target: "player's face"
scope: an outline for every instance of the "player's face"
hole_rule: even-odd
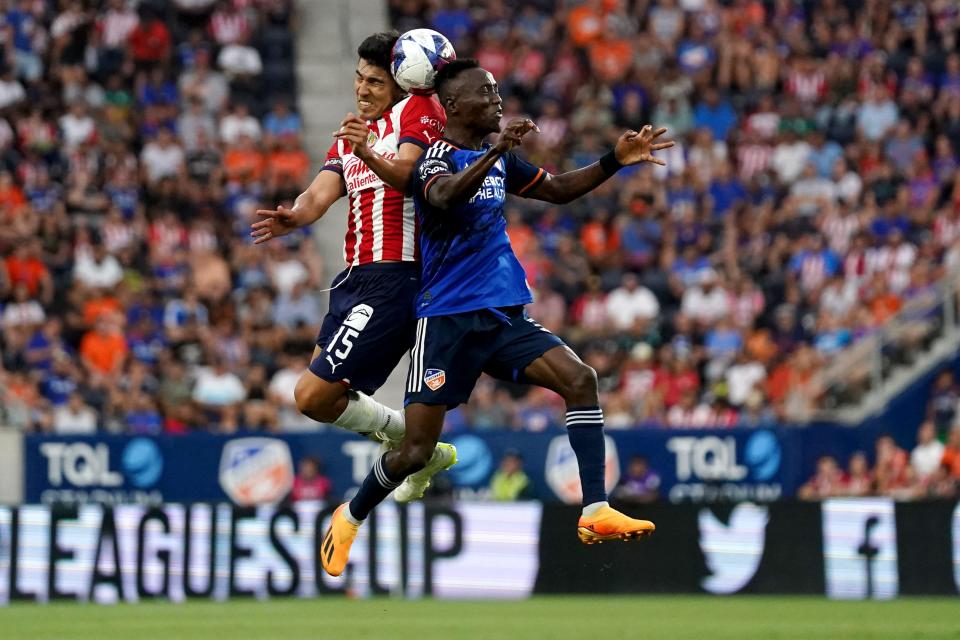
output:
[[[462,119],[473,127],[486,133],[495,133],[500,131],[500,121],[502,114],[502,102],[498,90],[498,86],[493,76],[487,70],[477,68],[466,71],[456,99],[459,115]]]
[[[381,68],[361,58],[357,66],[354,86],[356,103],[359,117],[368,120],[377,120],[391,106],[398,100],[402,93],[400,89],[387,70]]]

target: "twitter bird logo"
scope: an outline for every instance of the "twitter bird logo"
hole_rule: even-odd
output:
[[[756,573],[763,554],[765,543],[765,531],[769,516],[766,508],[747,503],[743,503],[734,507],[727,525],[717,519],[709,509],[702,509],[698,516],[700,535],[699,543],[710,575],[702,580],[702,587],[712,594],[730,594],[741,590]]]

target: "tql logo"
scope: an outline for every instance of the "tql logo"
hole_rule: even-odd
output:
[[[148,488],[156,485],[162,475],[164,464],[163,455],[155,442],[148,438],[131,439],[124,448],[120,456],[121,472],[112,468],[111,449],[107,443],[73,442],[45,442],[39,446],[40,454],[47,459],[47,480],[52,487],[101,488],[114,488],[123,486],[125,482],[138,488]]]
[[[760,482],[771,480],[779,471],[781,460],[781,448],[775,435],[769,431],[761,430],[752,434],[743,448],[743,465],[738,458],[737,439],[732,436],[674,437],[667,441],[667,449],[676,455],[676,476],[678,481],[685,482],[694,479],[706,481],[726,481],[737,482],[746,480],[750,474],[752,480]]]

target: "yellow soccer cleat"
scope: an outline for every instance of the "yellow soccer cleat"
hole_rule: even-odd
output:
[[[426,489],[430,487],[432,477],[438,473],[448,469],[457,463],[457,455],[456,448],[450,444],[441,442],[436,445],[435,450],[430,460],[423,469],[407,477],[404,481],[393,493],[394,499],[401,503],[408,503],[422,498]]]
[[[350,549],[359,529],[359,525],[355,525],[347,521],[343,513],[349,503],[344,503],[339,506],[333,514],[330,525],[325,534],[320,548],[321,562],[324,570],[331,576],[340,576],[345,569],[349,558]]]
[[[655,530],[655,524],[649,521],[631,518],[620,512],[608,506],[604,506],[591,516],[581,516],[578,525],[578,536],[583,544],[593,544],[611,540],[629,540],[642,538],[651,535]]]

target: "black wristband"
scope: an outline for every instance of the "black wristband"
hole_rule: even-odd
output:
[[[611,150],[600,159],[599,163],[602,170],[607,174],[611,176],[618,172],[623,166],[616,158],[614,150]]]

